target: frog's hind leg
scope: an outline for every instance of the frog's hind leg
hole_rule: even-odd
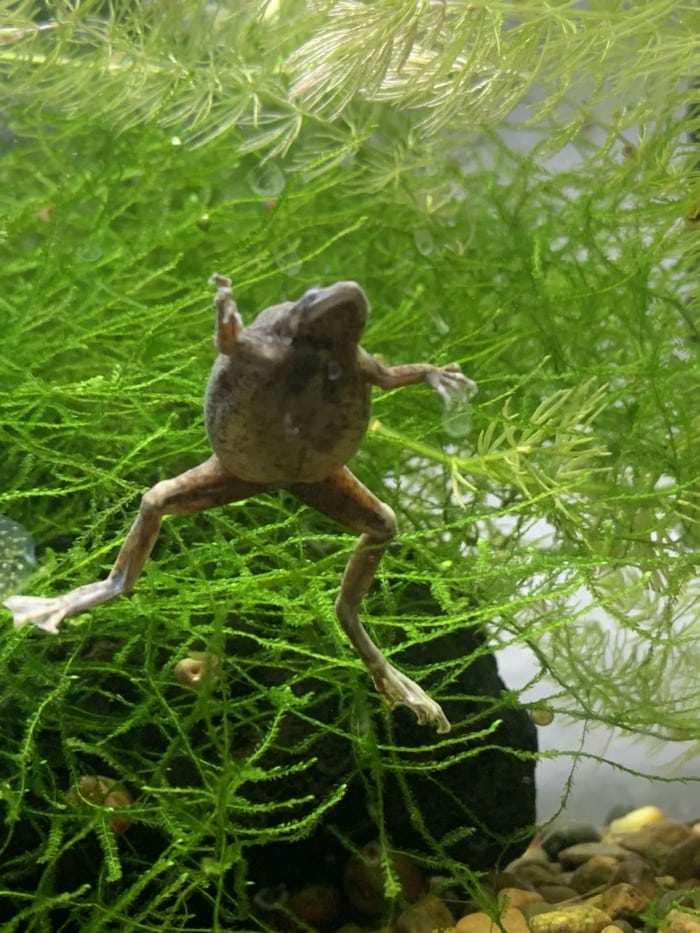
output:
[[[15,596],[8,598],[3,604],[13,612],[15,628],[30,623],[55,635],[62,619],[91,608],[130,590],[139,576],[157,538],[164,515],[193,513],[258,494],[266,487],[243,481],[222,469],[215,455],[202,464],[174,478],[160,482],[147,491],[143,497],[139,512],[106,579],[79,587],[61,596],[50,598]]]
[[[360,483],[347,467],[342,467],[324,481],[312,484],[295,484],[289,488],[299,499],[343,525],[362,533],[345,569],[335,608],[340,623],[372,677],[376,688],[391,707],[402,704],[413,710],[420,724],[435,722],[439,734],[450,731],[450,724],[440,706],[426,694],[419,685],[392,666],[373,642],[358,618],[359,605],[371,585],[381,559],[390,541],[396,533],[397,527],[394,511]]]

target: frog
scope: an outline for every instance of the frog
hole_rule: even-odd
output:
[[[143,495],[138,513],[107,577],[54,597],[10,596],[3,603],[12,612],[15,628],[30,624],[54,635],[63,620],[131,591],[151,554],[164,516],[192,514],[281,489],[359,536],[344,569],[334,609],[339,623],[389,708],[407,706],[421,725],[434,724],[439,734],[448,733],[452,727],[441,706],[414,681],[390,664],[359,618],[360,605],[375,578],[381,559],[398,531],[395,511],[362,484],[347,465],[362,443],[370,422],[372,387],[388,390],[425,383],[437,392],[446,404],[465,403],[478,389],[455,362],[440,367],[427,362],[386,365],[360,345],[370,308],[364,289],[352,280],[308,289],[297,301],[285,301],[262,310],[246,327],[234,301],[231,279],[217,272],[209,280],[214,289],[216,357],[205,392],[204,421],[212,453],[205,461],[175,477],[159,481]]]

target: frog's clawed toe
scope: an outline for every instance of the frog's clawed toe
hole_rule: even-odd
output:
[[[458,363],[452,363],[443,367],[437,368],[425,377],[427,381],[440,395],[444,402],[448,405],[456,403],[460,405],[466,404],[478,391],[476,383],[464,375]]]
[[[57,634],[59,624],[65,615],[65,607],[63,601],[59,598],[46,598],[26,596],[11,596],[2,604],[12,612],[14,628],[18,628],[26,624],[33,624],[37,627],[51,634]]]
[[[405,705],[415,713],[419,725],[435,723],[437,732],[441,734],[449,733],[451,727],[450,723],[439,704],[432,700],[418,684],[391,666],[388,666],[381,676],[374,677],[375,687],[384,698],[392,709],[397,705]]]

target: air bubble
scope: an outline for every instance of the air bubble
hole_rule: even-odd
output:
[[[435,247],[433,235],[427,228],[419,228],[414,231],[414,243],[417,250],[422,256],[430,256],[433,252]]]
[[[450,437],[454,439],[461,439],[471,435],[473,424],[471,415],[468,411],[451,409],[447,408],[443,414],[442,425],[444,432]]]
[[[266,198],[273,198],[277,196],[284,190],[286,182],[284,173],[277,163],[271,162],[265,162],[249,172],[247,176],[247,180],[251,189],[256,195]]]
[[[96,243],[87,243],[77,248],[75,252],[75,258],[81,262],[90,263],[95,262],[103,256],[103,251],[101,246]]]
[[[296,276],[301,272],[303,264],[299,254],[294,250],[287,250],[281,249],[273,253],[275,263],[281,271],[291,276]]]

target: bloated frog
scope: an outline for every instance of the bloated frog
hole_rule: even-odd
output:
[[[215,339],[218,352],[205,395],[205,422],[213,454],[204,462],[174,478],[161,481],[144,494],[138,514],[107,578],[52,598],[13,596],[4,602],[13,614],[15,627],[30,623],[53,634],[62,620],[132,590],[150,554],[165,514],[190,514],[283,487],[311,507],[361,535],[345,569],[335,607],[341,625],[373,679],[376,688],[392,708],[400,703],[412,709],[420,724],[434,723],[441,734],[451,727],[442,709],[419,685],[390,665],[359,620],[358,609],[372,582],[382,556],[397,530],[395,512],[358,481],[346,464],[359,447],[369,423],[372,386],[389,389],[425,382],[446,400],[466,400],[477,388],[456,363],[440,367],[425,363],[385,366],[359,346],[369,308],[364,290],[354,281],[342,281],[325,288],[311,288],[297,302],[287,301],[261,311],[250,326],[245,327],[233,299],[230,279],[216,273],[210,280],[217,290],[214,301],[217,313]]]

